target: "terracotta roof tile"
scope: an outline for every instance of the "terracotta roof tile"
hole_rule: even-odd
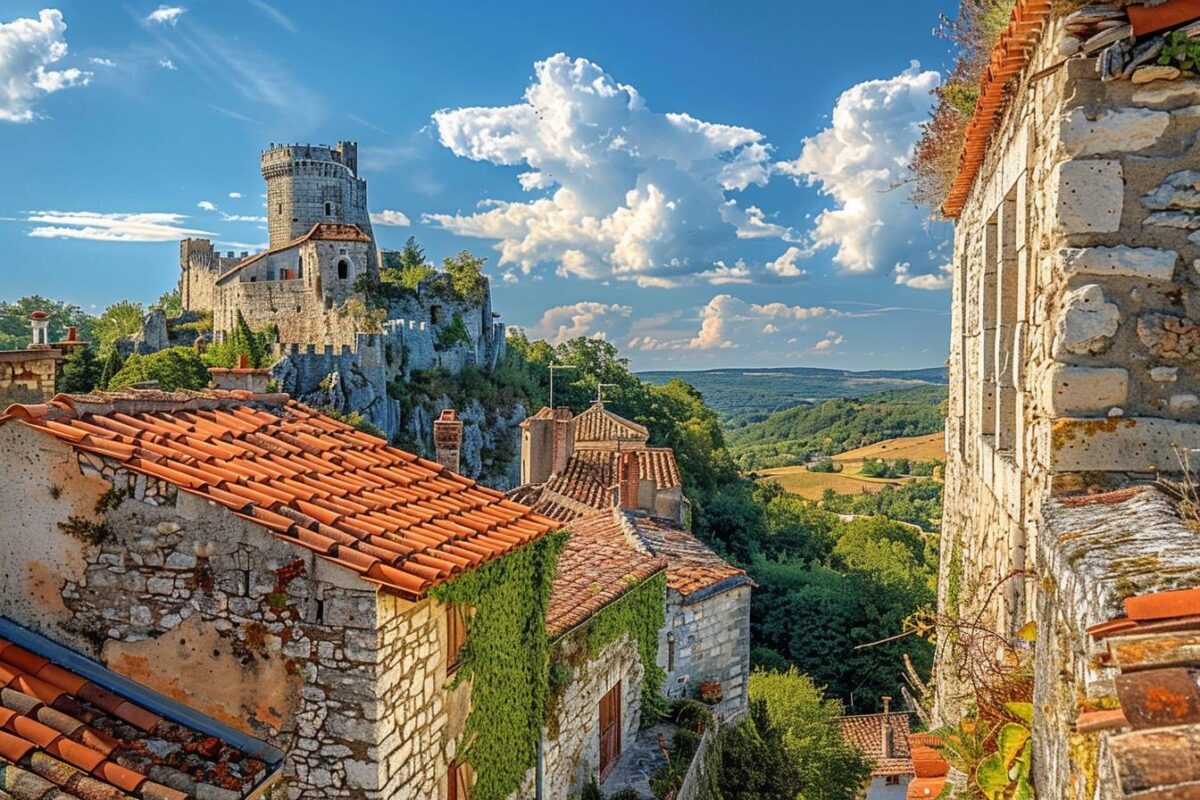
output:
[[[330,223],[316,223],[303,235],[283,245],[248,256],[233,267],[220,275],[217,280],[221,281],[235,274],[243,268],[271,254],[284,251],[310,240],[354,241],[355,242],[370,243],[371,239],[358,225],[352,224]]]
[[[282,538],[363,575],[365,579],[414,598],[466,568],[497,557],[561,526],[487,488],[278,395],[258,396],[245,392],[131,392],[57,397],[42,406],[11,406],[0,418],[0,425],[15,421],[53,436],[81,450],[101,453],[129,470],[160,479],[222,505]],[[441,549],[467,546],[479,559],[442,556]]]
[[[644,444],[649,438],[649,432],[645,427],[611,412],[606,409],[603,403],[597,402],[574,418],[575,427],[574,436],[576,445],[596,443],[621,442],[639,442]]]
[[[667,565],[665,560],[654,556],[635,546],[630,540],[620,512],[604,512],[578,521],[570,526],[570,536],[560,557],[547,613],[547,627],[551,636],[556,636],[580,624],[639,584],[664,570]]]
[[[0,640],[0,770],[9,772],[5,788],[22,787],[33,797],[78,798],[87,800],[133,796],[174,800],[213,795],[214,789],[238,798],[249,796],[268,776],[268,765],[209,735],[166,720],[128,699],[112,694],[84,677],[16,645]],[[40,679],[26,671],[36,667],[43,684],[60,686],[53,700],[28,695],[23,688]],[[157,775],[179,775],[181,784],[195,787],[188,794],[155,783],[148,778],[152,770]]]
[[[1008,81],[1025,68],[1031,47],[1040,35],[1053,4],[1050,0],[1017,0],[1009,25],[1001,35],[992,53],[991,61],[983,76],[975,112],[967,127],[959,168],[943,206],[943,213],[950,218],[957,218],[964,206],[985,158],[987,146],[994,126],[1004,109],[1007,98],[1005,92]]]
[[[873,765],[871,776],[915,775],[910,750],[910,725],[908,712],[892,712],[886,715],[878,714],[843,716],[838,719],[843,738],[858,748]],[[891,731],[892,749],[889,754],[883,754],[883,726],[886,719]]]
[[[523,486],[508,493],[511,499],[530,506],[538,513],[561,522],[567,522],[598,510],[610,508],[614,503],[613,491],[618,482],[621,453],[615,450],[577,450],[568,460],[566,466],[544,484]],[[673,451],[669,448],[641,448],[636,451],[639,463],[639,478],[646,480],[653,480],[660,491],[681,488],[682,480]]]

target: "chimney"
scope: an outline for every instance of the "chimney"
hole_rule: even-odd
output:
[[[37,310],[32,313],[30,319],[32,334],[32,339],[27,349],[47,349],[50,347],[49,336],[49,314],[41,310]]]
[[[240,355],[237,368],[221,368],[215,367],[209,368],[213,388],[226,391],[237,390],[249,391],[256,394],[263,394],[267,392],[270,375],[268,370],[251,368],[246,355]]]
[[[893,744],[892,729],[890,721],[890,703],[892,698],[888,696],[882,696],[883,713],[882,718],[881,745],[881,758],[889,758],[893,757]]]
[[[621,508],[635,510],[639,508],[640,465],[637,452],[629,451],[621,454],[619,464],[618,489],[618,500]]]
[[[554,410],[553,419],[554,417],[552,452],[552,460],[550,474],[556,474],[565,469],[574,449],[573,424],[573,415],[569,407],[560,407]]]
[[[458,418],[455,409],[447,409],[442,411],[440,417],[433,424],[433,434],[435,450],[435,460],[449,471],[458,473],[460,469],[460,457],[463,434],[463,423]]]

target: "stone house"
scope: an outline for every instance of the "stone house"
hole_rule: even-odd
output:
[[[910,748],[910,712],[893,712],[889,710],[890,698],[884,697],[883,703],[884,712],[876,714],[842,716],[837,720],[843,739],[859,749],[871,763],[872,769],[863,800],[904,800],[908,795],[908,789],[915,776],[912,754]]]
[[[987,70],[944,212],[956,220],[946,484],[938,606],[948,617],[974,616],[1009,638],[1029,621],[1037,622],[1033,773],[1039,797],[1184,797],[1200,784],[1200,714],[1122,717],[1133,730],[1117,734],[1083,715],[1118,704],[1135,706],[1148,691],[1175,692],[1172,676],[1145,672],[1139,694],[1119,676],[1131,657],[1097,627],[1118,619],[1141,637],[1161,636],[1194,607],[1139,617],[1138,598],[1200,583],[1194,535],[1183,522],[1176,501],[1151,485],[1161,475],[1178,472],[1200,442],[1200,303],[1197,159],[1200,155],[1200,82],[1156,61],[1171,30],[1194,31],[1200,10],[1185,0],[1097,5],[1019,0]],[[949,637],[940,637],[935,716],[952,720],[966,700]],[[1195,667],[1200,663],[1176,641],[1163,643],[1156,666]],[[1166,760],[1144,756],[1169,740]]]
[[[50,318],[47,312],[39,310],[31,314],[31,341],[24,350],[0,350],[0,408],[13,403],[40,402],[54,396],[62,360],[75,348],[88,347],[87,343],[77,338],[75,327],[68,328],[66,338],[56,343],[50,341]]]
[[[600,401],[576,417],[567,409],[543,409],[522,423],[522,471],[527,483],[508,495],[572,530],[593,525],[595,520],[618,520],[630,546],[667,560],[665,624],[659,635],[658,665],[667,671],[663,691],[670,699],[694,695],[701,683],[714,682],[720,686],[721,699],[714,708],[724,719],[736,716],[746,708],[749,671],[749,611],[751,583],[745,572],[724,561],[683,527],[690,516],[690,505],[682,492],[682,481],[672,449],[648,446],[649,434],[645,428],[610,411]]]
[[[0,489],[0,677],[0,776],[43,775],[28,742],[68,762],[67,747],[24,719],[33,714],[42,725],[73,724],[51,713],[84,714],[47,683],[121,718],[120,696],[131,698],[127,722],[154,730],[150,714],[204,734],[216,760],[225,747],[254,755],[261,767],[224,795],[142,771],[143,777],[199,798],[247,797],[274,772],[290,798],[441,798],[470,786],[471,768],[456,762],[460,735],[473,706],[470,681],[455,688],[448,679],[467,639],[467,609],[434,600],[430,592],[515,553],[532,553],[558,525],[488,489],[276,394],[216,390],[195,393],[133,392],[57,397],[46,403],[11,406],[0,418],[0,463],[6,478]],[[83,768],[115,785],[134,780],[122,772],[96,773],[107,762],[87,755]],[[153,739],[121,727],[118,736],[139,752],[157,752]],[[118,745],[114,764],[137,773],[144,762],[126,759]],[[68,672],[119,696],[88,690]],[[3,791],[20,798],[44,795],[20,792],[0,780]],[[45,704],[45,715],[14,689]],[[144,790],[138,797],[181,797]],[[543,625],[540,612],[524,628]],[[52,668],[23,651],[50,659]]]

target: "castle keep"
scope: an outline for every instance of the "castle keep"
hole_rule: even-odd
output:
[[[1200,584],[1196,533],[1182,521],[1174,499],[1153,485],[1160,475],[1178,472],[1200,442],[1200,216],[1200,81],[1157,63],[1165,31],[1195,22],[1196,8],[1184,2],[1092,5],[1020,0],[986,73],[946,212],[956,220],[947,470],[939,606],[946,616],[979,620],[1009,638],[1028,622],[1037,622],[1033,771],[1039,797],[1185,797],[1200,787],[1200,719],[1189,699],[1173,713],[1146,714],[1146,697],[1184,692],[1171,668],[1200,666],[1183,644],[1198,634],[1183,618],[1200,615],[1200,597],[1161,592]],[[952,637],[941,636],[937,710],[943,720],[954,720],[965,695],[952,657]],[[1091,715],[1116,704],[1124,710],[1100,719]]]

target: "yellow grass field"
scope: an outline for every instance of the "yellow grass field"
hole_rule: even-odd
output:
[[[943,433],[937,433],[932,435],[888,440],[834,456],[834,460],[844,467],[841,473],[811,473],[802,465],[760,471],[761,479],[778,482],[786,491],[810,499],[820,499],[827,488],[841,494],[876,493],[889,485],[900,485],[911,482],[910,478],[887,479],[861,477],[860,472],[863,460],[869,458],[893,459],[906,458],[916,461],[945,460]]]

